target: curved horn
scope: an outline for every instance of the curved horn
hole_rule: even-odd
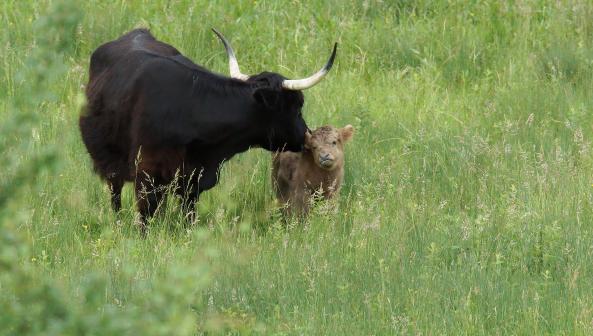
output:
[[[221,33],[219,33],[216,29],[212,28],[212,30],[222,42],[226,50],[229,59],[229,63],[230,77],[244,81],[245,81],[250,77],[240,72],[239,65],[236,58],[233,50],[230,44]]]
[[[288,90],[304,90],[312,87],[321,81],[325,77],[332,67],[336,55],[337,47],[337,43],[335,43],[332,53],[328,61],[324,67],[316,73],[308,78],[292,80],[283,80],[282,87]]]

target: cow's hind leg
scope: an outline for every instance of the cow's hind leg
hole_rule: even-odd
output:
[[[120,211],[121,207],[121,194],[124,183],[123,179],[115,177],[113,178],[108,180],[111,196],[111,204],[113,209],[116,213]]]
[[[143,236],[146,236],[146,226],[147,220],[153,216],[164,198],[166,186],[160,178],[151,177],[153,176],[142,171],[138,173],[135,182],[135,191],[137,204],[140,215],[140,229]]]

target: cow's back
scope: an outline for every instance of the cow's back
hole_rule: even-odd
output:
[[[180,54],[178,50],[171,46],[155,39],[147,29],[135,29],[115,40],[106,43],[98,47],[91,55],[89,77],[89,81],[93,81],[97,76],[114,67],[117,63],[125,60],[131,52],[140,50],[163,56],[174,56]]]

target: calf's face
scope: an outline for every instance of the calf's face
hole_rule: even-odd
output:
[[[316,165],[325,170],[330,171],[343,166],[344,158],[344,144],[352,138],[354,131],[353,126],[349,125],[342,128],[337,128],[330,126],[323,126],[309,133],[309,132],[305,134],[305,148],[312,156]]]

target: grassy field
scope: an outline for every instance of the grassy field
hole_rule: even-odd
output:
[[[56,158],[53,170],[41,169],[33,183],[21,183],[15,191],[0,190],[8,200],[0,210],[5,248],[0,247],[0,285],[0,334],[186,334],[219,333],[294,335],[359,335],[408,334],[423,335],[540,334],[593,335],[593,166],[591,140],[593,121],[593,3],[587,0],[445,1],[351,1],[341,0],[319,1],[162,1],[89,1],[56,10],[52,1],[2,1],[0,7],[0,125],[10,124],[22,110],[33,114],[29,129],[0,139],[16,143],[1,154],[0,181],[6,184],[29,161],[51,148]],[[95,175],[77,129],[90,53],[98,46],[136,27],[149,27],[155,36],[211,70],[227,74],[226,53],[210,29],[215,26],[231,40],[244,72],[276,71],[293,78],[310,74],[324,64],[334,41],[340,42],[336,65],[323,83],[305,92],[304,116],[310,126],[353,124],[357,131],[347,149],[345,185],[337,208],[321,203],[307,221],[284,227],[272,195],[269,153],[256,149],[237,156],[223,168],[220,185],[201,196],[198,226],[189,232],[181,229],[181,214],[174,200],[151,222],[148,237],[141,240],[136,223],[132,185],[124,187],[123,211],[118,217],[111,212],[107,187]],[[67,29],[48,29],[55,21],[65,23]]]

